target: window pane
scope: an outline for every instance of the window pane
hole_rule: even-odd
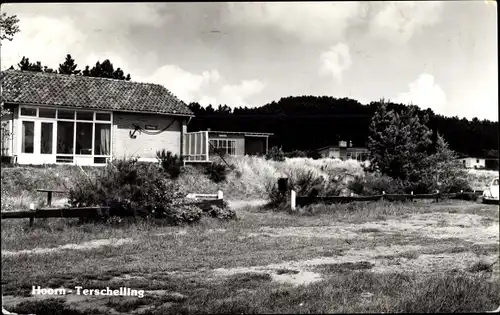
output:
[[[53,123],[46,123],[42,122],[41,125],[41,135],[40,150],[41,154],[52,154],[53,134]]]
[[[46,118],[55,118],[56,116],[56,110],[54,109],[48,109],[40,108],[39,111],[39,117]]]
[[[76,150],[75,154],[80,155],[88,155],[92,154],[92,123],[82,123],[78,122],[76,125]]]
[[[37,114],[36,113],[36,108],[29,108],[21,107],[21,115],[24,116],[35,116],[35,118]]]
[[[70,122],[58,121],[57,124],[57,153],[62,154],[73,154],[74,125],[74,122]]]
[[[72,110],[58,110],[58,118],[65,119],[74,119],[74,113],[76,113]]]
[[[76,114],[77,120],[88,120],[92,121],[93,119],[93,112],[77,112]]]
[[[110,155],[110,141],[111,141],[110,137],[111,125],[109,124],[95,124],[95,150],[94,154],[97,155]]]
[[[22,123],[22,153],[34,153],[34,122],[24,121]]]
[[[111,114],[107,113],[96,113],[96,120],[105,121],[110,121],[111,119]]]

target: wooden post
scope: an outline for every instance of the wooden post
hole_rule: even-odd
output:
[[[385,194],[385,191],[382,191],[382,200],[386,199],[384,198]]]
[[[414,200],[413,197],[413,191],[411,191],[411,198],[410,196],[412,202]]]
[[[32,227],[34,223],[34,216],[30,216],[30,220],[29,223],[30,227]],[[34,211],[35,210],[35,206],[32,202],[31,204],[30,202],[29,209]]]
[[[47,194],[47,204],[49,208],[51,206],[52,198],[52,191],[48,191]]]
[[[217,199],[223,199],[223,191],[219,190],[217,194]]]
[[[296,210],[296,192],[293,190],[291,190],[291,209],[292,211]]]
[[[439,202],[439,190],[436,190],[436,202]]]

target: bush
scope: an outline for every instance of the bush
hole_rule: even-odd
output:
[[[168,221],[175,225],[179,225],[184,223],[191,224],[196,222],[200,220],[203,214],[203,210],[198,207],[194,205],[184,204],[186,205],[180,205],[176,207],[176,211],[171,211],[167,216]]]
[[[68,203],[74,207],[109,206],[112,215],[123,216],[131,216],[166,218],[172,216],[178,209],[174,207],[182,199],[184,195],[175,183],[165,178],[158,165],[150,163],[139,163],[135,160],[117,160],[103,169],[101,174],[97,174],[94,179],[83,177],[77,181],[75,187],[69,190]]]
[[[230,220],[235,219],[237,218],[236,213],[235,211],[227,207],[221,208],[214,205],[212,205],[210,209],[206,212],[205,213],[210,216],[216,218],[224,220]]]
[[[271,160],[278,161],[280,162],[285,161],[285,155],[281,148],[275,146],[268,150],[268,151],[265,156],[266,160]]]
[[[184,162],[182,157],[179,158],[177,155],[173,155],[172,152],[168,151],[166,152],[164,148],[162,151],[157,151],[156,155],[159,162],[163,170],[169,174],[172,179],[175,179],[179,177],[183,170]]]
[[[353,181],[349,183],[348,188],[353,192],[358,195],[366,196],[379,195],[384,192],[388,194],[395,194],[404,193],[405,188],[401,182],[390,177],[385,175],[381,175],[376,173],[371,173],[373,174],[368,174],[364,177],[356,176]]]
[[[281,205],[286,204],[287,200],[287,193],[280,192],[276,183],[270,182],[269,181],[266,185],[266,190],[269,202],[269,206],[273,207],[277,207]]]
[[[295,150],[287,153],[285,153],[285,157],[288,158],[306,158],[308,157],[307,152],[299,150]]]
[[[209,179],[216,183],[222,182],[226,180],[229,170],[227,166],[225,164],[213,162],[208,165],[205,170],[205,174],[209,177]]]

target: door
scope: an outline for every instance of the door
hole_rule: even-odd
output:
[[[52,121],[45,121],[41,120],[36,122],[35,129],[35,137],[37,144],[35,148],[39,154],[42,163],[55,163],[55,146],[56,140],[55,123]]]
[[[20,137],[19,142],[20,148],[19,152],[18,162],[22,164],[38,164],[55,163],[55,124],[53,121],[35,120],[28,120],[22,119],[20,126]]]

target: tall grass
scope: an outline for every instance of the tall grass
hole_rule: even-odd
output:
[[[224,157],[228,164],[234,166],[227,175],[227,179],[220,183],[214,183],[204,173],[203,165],[188,165],[177,181],[186,191],[197,193],[216,193],[218,189],[224,191],[225,197],[231,199],[246,199],[267,198],[269,186],[277,184],[277,179],[281,177],[288,177],[290,182],[295,183],[306,175],[310,176],[312,180],[321,179],[323,183],[335,183],[345,194],[349,183],[353,180],[355,176],[364,177],[363,164],[355,160],[342,161],[338,159],[287,158],[282,162],[275,161],[253,156],[246,156],[242,157]],[[81,169],[76,166],[56,165],[41,167],[24,167],[2,168],[1,173],[2,195],[2,210],[6,209],[8,205],[20,207],[26,207],[30,202],[42,203],[46,195],[36,192],[36,189],[45,188],[67,190],[83,179],[84,175]],[[481,170],[468,170],[468,181],[474,189],[484,189],[494,177],[498,177],[498,172]],[[92,176],[94,172],[99,172],[102,168],[94,167],[84,167],[85,172]],[[53,198],[59,198],[56,194]]]
[[[498,178],[499,177],[499,173],[498,171],[486,170],[482,170],[470,169],[467,173],[467,179],[472,187],[473,189],[480,190],[484,190],[491,182],[494,178]]]

